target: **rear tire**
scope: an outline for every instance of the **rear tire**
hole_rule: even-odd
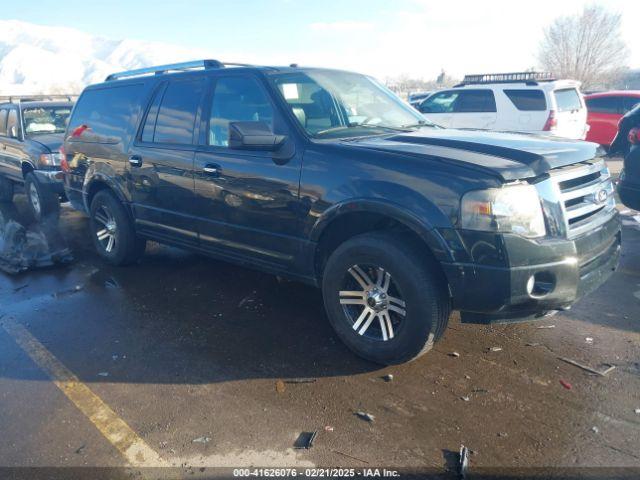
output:
[[[114,265],[126,265],[136,262],[144,253],[147,241],[137,236],[131,217],[121,202],[108,190],[101,190],[96,194],[91,203],[90,212],[90,229],[93,242],[98,254],[108,262]]]
[[[5,202],[7,203],[12,202],[14,194],[14,183],[10,180],[0,175],[0,202]]]
[[[25,177],[25,183],[24,187],[30,212],[33,218],[38,222],[48,218],[57,218],[59,214],[60,206],[59,196],[46,185],[41,184],[34,173],[30,172]]]
[[[337,248],[330,257],[325,267],[322,284],[325,308],[330,321],[341,340],[358,355],[374,362],[387,365],[402,363],[415,359],[428,351],[444,332],[450,313],[450,303],[444,278],[435,260],[424,254],[422,249],[405,241],[398,235],[387,233],[368,233],[352,238]]]

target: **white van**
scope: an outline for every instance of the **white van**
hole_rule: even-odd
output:
[[[555,136],[573,139],[584,139],[588,130],[586,105],[579,89],[580,82],[572,80],[555,80],[549,73],[535,72],[520,72],[500,74],[466,75],[462,83],[452,88],[433,93],[416,107],[428,119],[443,126],[453,128],[467,128],[549,134]]]

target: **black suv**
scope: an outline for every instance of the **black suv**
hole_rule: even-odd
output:
[[[620,225],[608,170],[595,144],[505,133],[443,129],[431,123],[372,78],[358,74],[326,69],[232,65],[209,60],[119,73],[85,89],[72,114],[64,145],[65,188],[72,205],[89,213],[92,237],[99,254],[114,265],[134,262],[143,252],[147,238],[175,245],[322,287],[327,315],[341,339],[360,356],[385,364],[408,361],[429,350],[445,329],[452,308],[461,310],[465,321],[509,320],[568,308],[576,299],[602,284],[617,266],[620,247]]]
[[[60,197],[64,195],[63,182],[63,175],[60,169],[60,156],[59,149],[63,141],[64,134],[73,105],[71,95],[44,95],[24,97],[0,97],[0,104],[0,201],[10,202],[13,198],[15,185],[24,184],[30,210],[37,221],[44,216],[58,211]]]

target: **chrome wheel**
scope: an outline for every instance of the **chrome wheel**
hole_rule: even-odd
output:
[[[390,274],[381,267],[353,265],[348,271],[343,283],[343,290],[339,290],[340,303],[353,329],[359,334],[376,340],[387,341],[393,339],[406,316],[406,305],[398,288]]]
[[[41,204],[39,194],[35,183],[30,183],[29,188],[29,200],[34,211],[37,216],[39,217],[41,213]]]
[[[117,226],[115,218],[107,206],[101,205],[95,212],[94,217],[97,227],[96,235],[99,242],[107,253],[111,253],[112,252],[117,240]]]

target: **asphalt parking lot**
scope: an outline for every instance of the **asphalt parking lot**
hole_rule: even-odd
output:
[[[323,466],[408,468],[446,474],[457,469],[457,453],[462,443],[471,450],[470,473],[476,469],[544,467],[640,467],[640,215],[623,208],[624,236],[621,266],[610,281],[567,312],[535,322],[492,326],[462,324],[456,311],[442,340],[430,353],[413,363],[386,368],[361,360],[343,346],[325,319],[319,290],[152,243],[140,264],[125,268],[108,267],[95,256],[87,234],[87,218],[64,206],[54,244],[56,249],[69,248],[74,260],[66,265],[35,269],[15,275],[0,275],[0,467],[105,467],[169,465],[202,476],[218,467],[263,466]],[[18,195],[15,208],[3,207],[3,216],[24,224],[25,200]],[[293,448],[300,433],[319,431],[311,450]],[[616,368],[600,377],[558,359],[562,356],[597,370]],[[363,411],[375,417],[372,423],[355,414]]]

